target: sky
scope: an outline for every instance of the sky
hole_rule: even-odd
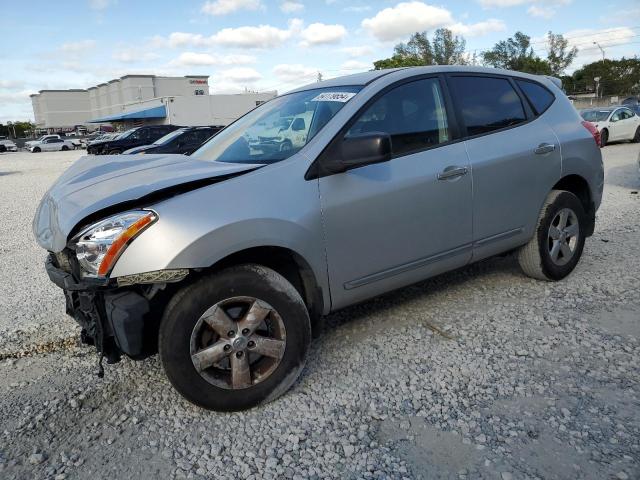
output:
[[[580,52],[568,73],[582,65],[602,58],[602,53],[592,42],[597,41],[604,49],[607,58],[640,55],[640,2],[636,0],[611,0],[604,9],[601,0],[450,0],[446,2],[369,0],[183,0],[170,2],[143,0],[69,0],[62,2],[31,0],[24,4],[0,0],[1,17],[0,34],[0,122],[34,119],[29,95],[43,89],[87,88],[127,74],[184,75],[209,75],[210,93],[276,90],[280,93],[316,80],[319,72],[324,79],[371,69],[373,61],[391,56],[395,43],[406,41],[413,32],[446,27],[465,37],[468,51],[480,53],[519,30],[530,35],[537,55],[546,56],[545,34],[548,30],[564,34]]]

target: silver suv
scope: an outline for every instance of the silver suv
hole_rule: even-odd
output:
[[[539,280],[561,280],[574,269],[582,253],[585,239],[593,233],[595,214],[602,198],[603,174],[601,155],[588,124],[584,124],[554,79],[501,70],[467,67],[423,67],[362,73],[310,85],[268,101],[227,127],[191,155],[144,155],[81,158],[64,173],[44,196],[32,225],[39,244],[49,252],[46,267],[50,279],[65,291],[67,311],[82,327],[82,338],[111,363],[124,354],[137,360],[158,352],[167,375],[176,389],[191,402],[215,410],[241,410],[267,402],[286,392],[303,369],[313,330],[329,312],[497,254],[514,250],[524,273]],[[299,141],[277,149],[269,142],[282,119],[305,118]]]

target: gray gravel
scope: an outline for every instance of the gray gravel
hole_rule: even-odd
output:
[[[48,281],[42,267],[43,254],[31,238],[30,223],[36,203],[48,185],[80,152],[0,154],[0,282],[4,289],[0,309],[0,478],[82,479],[87,478],[305,478],[582,479],[640,479],[640,223],[640,182],[637,170],[638,145],[622,144],[604,148],[607,185],[594,236],[587,243],[582,262],[569,278],[559,283],[543,283],[523,277],[512,257],[491,259],[331,315],[324,333],[313,344],[309,362],[298,383],[284,397],[264,407],[243,413],[223,414],[202,411],[184,401],[171,389],[156,358],[107,366],[104,380],[96,379],[94,351],[74,343],[79,328],[63,314],[63,296]]]

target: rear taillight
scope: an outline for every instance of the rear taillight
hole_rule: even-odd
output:
[[[582,125],[591,133],[595,141],[597,146],[600,147],[601,145],[601,139],[600,132],[593,123],[586,121],[581,121]]]

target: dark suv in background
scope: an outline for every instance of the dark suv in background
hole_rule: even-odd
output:
[[[135,154],[144,153],[148,154],[155,153],[180,154],[189,154],[194,151],[207,140],[223,128],[215,125],[205,127],[185,127],[172,131],[150,144],[132,148],[123,152],[125,154]]]
[[[149,126],[136,127],[126,131],[114,138],[103,141],[93,142],[87,147],[87,153],[92,154],[120,154],[126,150],[136,147],[149,144],[171,132],[182,127],[173,125],[155,125]]]

